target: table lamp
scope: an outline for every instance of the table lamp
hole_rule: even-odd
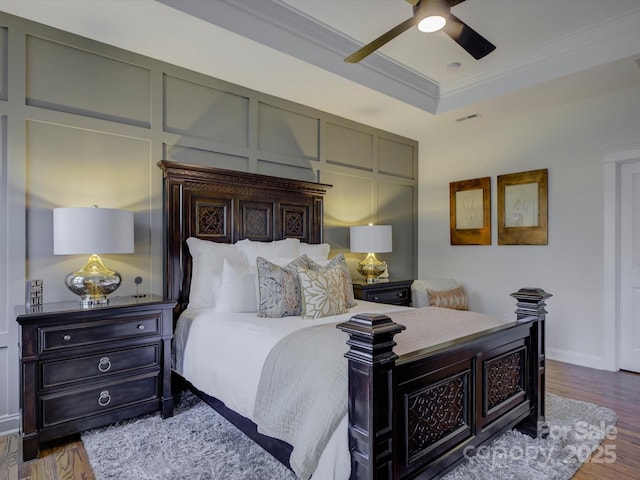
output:
[[[392,229],[391,225],[370,225],[364,226],[354,226],[350,227],[350,250],[355,253],[367,253],[366,258],[359,263],[356,270],[365,278],[368,283],[373,283],[381,275],[386,271],[387,267],[386,263],[377,259],[374,253],[385,253],[392,252]]]
[[[66,278],[65,283],[72,292],[80,296],[80,303],[85,306],[108,304],[107,296],[115,291],[121,283],[120,274],[106,267],[103,263],[100,254],[121,254],[134,252],[134,229],[133,212],[119,209],[101,208],[95,207],[63,208],[54,208],[53,213],[53,231],[54,255],[90,254],[89,259],[82,269],[71,273]]]

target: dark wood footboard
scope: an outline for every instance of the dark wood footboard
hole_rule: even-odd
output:
[[[544,343],[545,301],[550,295],[540,289],[522,289],[512,295],[517,301],[516,322],[399,358],[393,351],[393,337],[405,328],[383,315],[358,315],[337,327],[349,334],[347,358],[349,362],[349,430],[352,461],[351,479],[438,478],[473,453],[474,449],[497,435],[515,427],[530,435],[537,435],[539,421],[544,421]]]

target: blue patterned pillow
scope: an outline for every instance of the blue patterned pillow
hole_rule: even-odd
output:
[[[302,311],[300,285],[297,272],[299,268],[309,268],[308,257],[299,257],[283,267],[269,261],[261,257],[257,257],[256,262],[258,277],[258,290],[259,294],[257,315],[261,317],[271,317],[276,318],[288,316],[300,316]]]

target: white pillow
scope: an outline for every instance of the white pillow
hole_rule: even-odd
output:
[[[241,240],[235,243],[236,248],[243,252],[249,265],[252,269],[256,269],[256,260],[258,256],[270,261],[277,258],[287,258],[294,259],[299,256],[299,247],[300,243],[299,239],[288,238],[286,239],[269,242],[254,241],[247,239]]]
[[[186,240],[192,259],[192,270],[189,300],[189,307],[197,308],[202,307],[211,307],[215,305],[214,297],[211,290],[218,281],[223,269],[224,261],[226,259],[231,263],[238,265],[246,264],[246,260],[244,254],[232,244],[227,244],[201,240],[195,237],[191,237]]]
[[[306,254],[310,259],[322,265],[326,264],[328,261],[328,256],[330,252],[330,246],[328,243],[316,244],[310,244],[301,242],[299,246],[299,255],[301,256]]]
[[[257,312],[256,285],[256,274],[251,272],[247,265],[234,265],[225,258],[220,283],[217,288],[214,286],[213,295],[215,299],[215,303],[214,312]]]

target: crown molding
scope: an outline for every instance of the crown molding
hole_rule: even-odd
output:
[[[567,36],[559,41],[549,42],[535,49],[529,50],[525,55],[509,59],[489,72],[471,76],[447,86],[442,86],[438,113],[461,107],[497,95],[506,93],[542,82],[547,81],[631,56],[640,54],[640,10],[632,14],[593,26],[580,32]]]
[[[372,54],[367,60],[354,65],[344,62],[344,58],[362,46],[358,42],[304,15],[278,0],[269,1],[239,2],[231,0],[156,0],[163,4],[280,51],[431,113],[435,113],[440,95],[439,86],[436,82],[413,70],[407,68],[379,53]]]
[[[506,59],[488,72],[470,76],[448,85],[440,85],[434,80],[378,52],[372,54],[358,64],[348,64],[342,60],[362,46],[360,42],[300,12],[281,0],[242,2],[235,0],[157,0],[162,3],[297,58],[426,111],[435,114],[455,109],[486,99],[632,55],[640,53],[640,11],[596,25],[557,41],[549,42],[522,55]]]

